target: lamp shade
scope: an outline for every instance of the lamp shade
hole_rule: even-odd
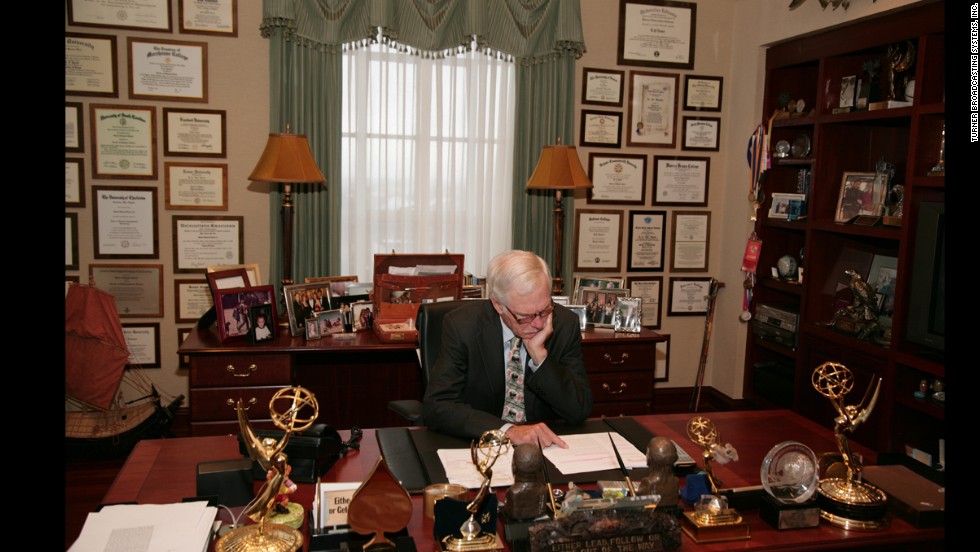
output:
[[[575,146],[564,145],[560,144],[544,146],[537,165],[527,184],[526,189],[561,189],[592,188],[592,184],[580,162]]]
[[[287,133],[271,133],[261,157],[249,177],[249,181],[264,182],[301,183],[325,183],[326,179],[314,160],[309,143],[305,135]]]

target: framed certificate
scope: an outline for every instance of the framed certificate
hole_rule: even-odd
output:
[[[166,209],[207,210],[227,210],[228,202],[227,164],[207,163],[178,163],[165,163],[165,200]]]
[[[707,314],[711,277],[670,277],[668,316],[698,316]]]
[[[102,259],[155,259],[159,258],[156,187],[92,186],[93,206],[95,259]]]
[[[615,155],[609,154],[589,153],[589,177],[593,184],[592,188],[588,190],[587,202],[591,204],[630,204],[643,205],[645,201],[647,155],[625,154]]]
[[[155,106],[119,105],[103,105],[91,104],[90,109],[91,130],[93,149],[93,178],[118,179],[140,179],[153,180],[157,179],[156,151],[156,133]]]
[[[673,235],[671,257],[671,270],[678,272],[702,272],[708,270],[708,256],[710,232],[710,211],[673,211],[672,227]]]
[[[580,209],[575,211],[576,219],[575,230],[576,242],[574,270],[579,271],[604,272],[621,272],[621,266],[622,211]]]
[[[237,37],[237,6],[238,0],[179,0],[179,32],[183,34],[201,34]]]
[[[94,263],[89,265],[89,279],[99,288],[114,296],[119,317],[160,317],[164,316],[163,297],[163,265],[111,264],[98,264]]]
[[[208,282],[199,280],[174,279],[175,317],[177,323],[195,322],[213,306],[213,296]]]
[[[637,297],[642,299],[642,308],[641,325],[653,329],[659,329],[661,325],[660,311],[662,302],[662,288],[663,276],[644,276],[642,277],[628,277],[626,285],[630,297]]]
[[[66,213],[65,242],[65,270],[79,270],[78,249],[78,213]]]
[[[653,201],[654,205],[695,206],[707,207],[710,158],[703,157],[654,156],[654,165],[653,187],[654,193]]]
[[[128,37],[129,67],[129,95],[131,99],[208,102],[207,43],[170,40],[153,40],[142,38]]]
[[[685,75],[684,101],[683,105],[685,110],[716,112],[721,112],[721,105],[723,77],[692,75]]]
[[[81,103],[75,102],[66,102],[65,111],[65,124],[66,128],[65,149],[66,153],[84,153],[82,112],[83,108]]]
[[[591,110],[582,110],[580,145],[592,147],[602,147],[619,148],[621,144],[622,117],[621,113]]]
[[[583,75],[582,98],[580,102],[584,105],[594,105],[616,107],[621,107],[623,102],[623,95],[625,80],[625,72],[620,70],[584,68]]]
[[[160,323],[129,323],[122,325],[123,335],[130,354],[127,366],[145,368],[160,368]]]
[[[69,25],[156,31],[172,33],[171,14],[171,0],[121,0],[109,2],[102,0],[68,0],[67,4]]]
[[[213,216],[209,217],[173,216],[173,229],[174,273],[205,273],[208,266],[222,264],[241,264],[244,253],[243,239],[244,235],[244,216]]]
[[[117,49],[115,36],[65,32],[65,94],[75,95],[109,97],[118,97],[116,55]]]
[[[66,158],[65,167],[66,192],[65,201],[65,207],[85,207],[86,203],[85,198],[84,167],[84,158]]]
[[[695,151],[719,151],[720,118],[710,117],[694,117],[684,116],[682,119],[682,150]]]
[[[664,271],[664,240],[666,224],[666,211],[629,211],[629,234],[627,271]]]
[[[674,148],[676,143],[677,95],[678,75],[633,71],[630,76],[629,128],[627,135],[627,146]]]
[[[226,121],[225,110],[187,109],[163,108],[164,132],[164,156],[202,157],[223,157],[227,156],[226,145]]]
[[[696,14],[697,7],[696,3],[665,0],[621,0],[619,22],[619,41],[617,53],[618,65],[628,65],[685,69],[694,69],[695,49]]]

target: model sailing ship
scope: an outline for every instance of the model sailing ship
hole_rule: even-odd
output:
[[[183,394],[173,398],[163,397],[139,366],[132,365],[113,296],[95,287],[75,284],[70,286],[66,298],[66,339],[65,346],[66,416],[65,420],[66,454],[68,458],[109,458],[127,456],[139,440],[164,437],[169,435],[176,411],[184,400]],[[139,398],[123,402],[123,385],[134,390]]]

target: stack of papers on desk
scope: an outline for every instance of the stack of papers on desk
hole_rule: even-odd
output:
[[[81,552],[109,550],[131,552],[207,551],[218,508],[208,506],[204,501],[170,504],[116,505],[104,507],[101,511],[89,514],[79,537],[70,548],[68,552]]]

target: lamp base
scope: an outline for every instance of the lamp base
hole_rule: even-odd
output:
[[[563,295],[563,279],[560,277],[555,277],[551,280],[553,280],[552,291],[552,295],[559,296]],[[570,302],[574,303],[574,298],[572,298]]]
[[[290,279],[282,279],[280,282],[280,294],[279,321],[278,326],[281,328],[285,328],[289,331],[290,325],[287,307],[287,301],[288,299],[284,291],[286,287],[292,285],[293,281]]]

